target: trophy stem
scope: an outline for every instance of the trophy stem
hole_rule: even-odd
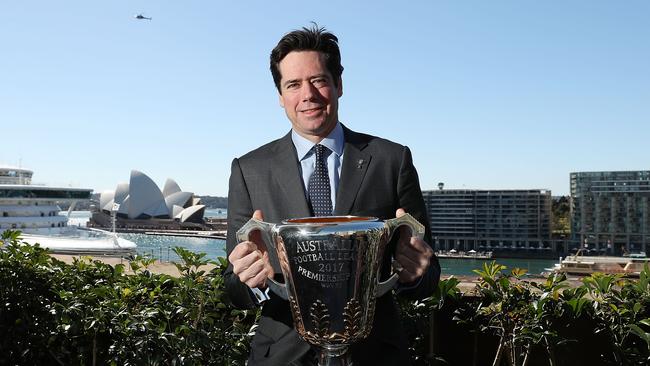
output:
[[[352,366],[353,364],[350,355],[347,351],[349,347],[346,345],[322,345],[320,348],[320,353],[319,357],[318,366]]]

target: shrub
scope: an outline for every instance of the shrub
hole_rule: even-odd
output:
[[[515,366],[550,365],[650,365],[650,270],[646,264],[638,280],[598,273],[584,278],[581,285],[570,287],[564,274],[553,274],[540,281],[527,280],[524,270],[516,269],[507,272],[506,267],[493,262],[476,271],[480,278],[474,291],[458,301],[458,281],[453,278],[441,281],[440,290],[431,298],[414,304],[402,303],[402,310],[410,329],[411,356],[414,364],[422,364],[425,359],[431,364],[468,365],[506,365]],[[428,331],[413,331],[413,324],[428,324],[432,318],[437,320],[432,335],[439,335],[434,344],[434,354],[425,354]],[[474,352],[466,352],[471,347]]]
[[[41,247],[21,244],[18,232],[4,232],[0,249],[0,335],[0,364],[51,365],[245,365],[258,313],[254,311],[240,311],[229,306],[222,275],[227,265],[225,259],[212,261],[199,254],[180,248],[174,248],[181,260],[176,266],[182,275],[178,278],[149,272],[148,267],[154,261],[145,257],[136,257],[127,264],[136,274],[125,275],[125,265],[112,266],[86,258],[77,259],[70,266],[53,258]],[[422,301],[399,301],[409,341],[413,365],[550,365],[646,365],[650,363],[650,269],[646,266],[637,281],[615,275],[596,274],[584,278],[582,285],[570,287],[564,275],[553,275],[541,281],[530,281],[520,269],[507,270],[493,261],[477,271],[479,279],[473,294],[461,295],[456,277],[442,280],[433,296]],[[216,265],[208,272],[200,268],[209,262]]]
[[[3,234],[4,245],[0,253],[0,333],[13,336],[1,339],[0,364],[123,365],[244,365],[257,312],[237,310],[228,306],[221,273],[226,267],[225,259],[214,262],[204,259],[205,254],[196,254],[180,248],[175,249],[181,260],[177,265],[182,276],[178,278],[149,272],[146,267],[153,262],[148,258],[138,257],[129,263],[136,275],[125,275],[124,265],[111,266],[88,258],[77,259],[69,265],[50,257],[47,251],[37,246],[22,245],[15,231]],[[217,266],[208,273],[198,267],[212,262]]]

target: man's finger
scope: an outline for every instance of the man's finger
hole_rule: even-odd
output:
[[[403,253],[402,253],[395,255],[395,260],[397,260],[402,267],[406,270],[411,270],[419,265],[417,261]]]
[[[261,259],[261,257],[256,257],[258,258],[252,257],[253,261],[246,263],[248,264],[241,263],[246,266],[243,270],[239,275],[241,280],[245,281],[256,276],[261,272],[266,273],[265,263]],[[248,256],[246,259],[249,260]]]
[[[239,274],[243,272],[253,265],[257,261],[263,258],[262,253],[256,250],[249,253],[239,258],[234,260],[231,262],[233,266],[233,271],[235,274]]]
[[[267,276],[265,275],[264,270],[257,274],[257,275],[250,279],[245,282],[246,285],[251,288],[256,288],[265,287],[266,285],[266,280]]]
[[[430,260],[432,251],[431,253],[425,251],[421,252],[411,247],[406,247],[396,253],[396,257],[399,255],[405,258],[407,258],[412,262],[417,265],[426,266]],[[404,264],[406,263],[401,263]]]
[[[250,265],[249,267],[243,269],[241,273],[237,274],[241,281],[251,288],[262,287],[266,287],[266,280],[273,277],[273,270],[268,260],[268,254],[264,253],[261,257],[257,257]],[[254,256],[260,253],[258,252],[252,254],[249,256]]]
[[[257,246],[253,243],[249,241],[245,241],[238,244],[233,250],[228,257],[228,260],[232,263],[244,257],[254,251],[257,250]]]
[[[414,234],[413,233],[410,227],[405,226],[401,226],[399,229],[400,237],[400,242],[404,242],[408,240],[408,238],[412,236]],[[398,218],[406,214],[406,211],[402,208],[398,208],[396,211],[396,218]]]
[[[431,252],[432,254],[432,251],[430,247],[427,243],[422,240],[415,237],[411,237],[410,241],[408,246],[413,249],[421,253],[425,253],[429,254]]]
[[[414,262],[409,258],[403,255],[396,255],[395,260],[398,262],[402,269],[399,273],[399,278],[400,282],[404,283],[408,283],[413,281],[419,277],[424,272],[418,268],[420,268],[417,263]]]
[[[262,210],[255,210],[254,215],[253,213],[253,218],[258,220],[263,221],[264,219],[263,213]]]

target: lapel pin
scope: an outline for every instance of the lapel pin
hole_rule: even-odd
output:
[[[363,159],[359,159],[357,163],[357,167],[355,168],[360,169],[361,169],[364,162],[364,160]]]

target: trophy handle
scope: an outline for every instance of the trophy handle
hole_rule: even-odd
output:
[[[420,223],[412,216],[408,212],[400,217],[391,219],[385,221],[385,226],[388,230],[389,234],[389,242],[392,238],[396,229],[401,226],[406,226],[410,228],[413,236],[422,239],[424,236],[425,230],[424,226]]]
[[[272,267],[279,268],[279,261],[277,257],[276,246],[274,240],[273,229],[275,225],[253,218],[252,218],[247,222],[238,230],[236,234],[238,242],[248,241],[250,238],[250,233],[255,230],[259,230],[263,241],[267,248]],[[267,278],[267,283],[270,289],[277,295],[284,300],[288,300],[288,291],[286,285],[278,282],[271,278]]]
[[[411,229],[412,236],[422,239],[424,237],[425,229],[423,225],[417,221],[414,217],[407,213],[399,217],[391,219],[385,221],[385,227],[388,232],[388,241],[391,240],[397,228],[405,225]],[[376,297],[380,297],[395,287],[399,277],[399,273],[402,269],[400,265],[395,261],[393,261],[393,274],[385,281],[378,283],[377,293]]]
[[[262,236],[262,240],[268,249],[269,245],[275,251],[275,244],[273,240],[272,230],[275,225],[253,218],[252,218],[247,222],[238,230],[236,234],[238,242],[242,243],[241,242],[250,240],[250,233],[255,230],[259,230]]]
[[[281,298],[286,301],[288,301],[288,290],[286,284],[280,283],[274,280],[275,279],[268,278],[267,280],[267,284],[271,290],[273,292]]]
[[[377,292],[376,296],[377,298],[382,296],[394,288],[399,278],[399,273],[395,272],[394,272],[387,280],[382,282],[378,282]]]

